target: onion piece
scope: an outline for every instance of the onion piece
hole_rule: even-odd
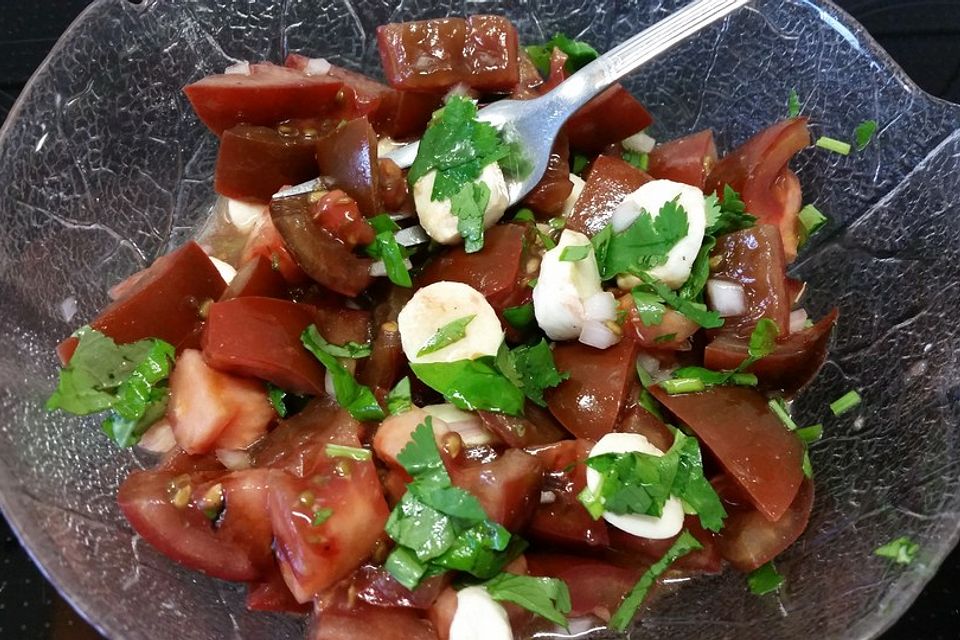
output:
[[[309,58],[304,69],[305,74],[314,76],[321,75],[328,75],[331,69],[331,65],[325,58]]]
[[[217,449],[215,453],[218,460],[229,470],[234,471],[247,469],[252,466],[251,456],[247,451],[226,449]]]
[[[237,272],[233,266],[226,262],[213,256],[209,256],[211,261],[225,282],[225,283],[229,285],[235,277]]]
[[[601,292],[591,296],[585,300],[583,304],[584,310],[584,316],[586,320],[594,320],[602,322],[616,320],[617,314],[617,300],[611,292]]]
[[[623,148],[632,151],[642,153],[650,153],[654,148],[656,144],[656,140],[642,131],[622,140],[621,144]]]
[[[383,277],[387,276],[386,267],[384,261],[376,261],[370,265],[370,275],[374,277]],[[408,270],[412,269],[412,264],[409,259],[405,259],[404,264]]]
[[[451,431],[458,433],[464,445],[468,447],[495,444],[499,441],[491,432],[487,430],[479,416],[474,413],[464,411],[449,403],[430,405],[423,407],[424,411],[435,419],[441,421]]]
[[[249,61],[240,61],[225,68],[224,74],[233,75],[244,75],[248,76],[251,75],[251,67]]]
[[[621,336],[612,330],[606,322],[594,320],[586,320],[583,325],[579,339],[581,343],[600,349],[606,349],[620,342]]]
[[[177,443],[170,422],[165,418],[161,418],[150,427],[141,437],[138,443],[140,448],[150,452],[160,454],[165,453],[173,449]]]
[[[789,319],[789,330],[791,334],[801,331],[805,328],[808,319],[808,315],[805,309],[801,308],[791,312]]]
[[[747,309],[744,287],[741,284],[725,280],[710,278],[706,284],[706,293],[710,308],[717,312],[722,317],[742,316]]]

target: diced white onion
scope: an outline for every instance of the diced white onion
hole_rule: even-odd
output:
[[[387,276],[386,267],[384,261],[376,261],[370,265],[370,275],[374,277],[383,277]],[[405,259],[404,262],[408,270],[412,268],[412,264],[409,259]]]
[[[656,140],[642,131],[622,140],[621,144],[624,149],[641,153],[648,153],[652,151],[656,144]]]
[[[620,340],[620,336],[615,333],[605,322],[594,320],[585,320],[579,339],[581,343],[600,349],[605,349],[617,344]]]
[[[795,333],[801,331],[806,327],[806,323],[808,319],[808,315],[805,309],[801,308],[791,312],[789,320],[789,329],[790,333]]]
[[[378,139],[377,148],[378,156],[382,157],[391,152],[399,148],[403,147],[406,143],[397,142],[387,135]]]
[[[331,65],[325,58],[309,58],[304,70],[307,75],[327,75],[331,69]]]
[[[60,305],[61,317],[66,322],[70,322],[76,313],[78,308],[78,304],[76,298],[72,296],[70,296],[61,301]]]
[[[242,232],[251,232],[259,224],[269,217],[268,209],[266,205],[253,204],[238,200],[230,199],[226,199],[226,208],[225,213],[227,221]]]
[[[324,388],[326,393],[331,397],[335,397],[335,390],[333,378],[329,370],[326,370],[324,378]]]
[[[229,66],[224,69],[224,74],[235,75],[251,75],[251,69],[249,61],[241,61]]]
[[[464,411],[449,403],[429,405],[422,408],[425,412],[446,424],[449,429],[458,433],[464,444],[469,447],[494,444],[497,440],[485,427],[477,414]]]
[[[236,275],[237,271],[233,266],[226,262],[210,255],[211,261],[225,282],[229,285]]]
[[[584,311],[586,320],[594,320],[602,322],[607,321],[612,321],[616,319],[617,305],[616,299],[612,293],[608,292],[601,292],[591,296],[584,301]]]
[[[542,504],[551,504],[555,502],[557,498],[556,494],[551,491],[541,491],[540,502]]]
[[[234,471],[247,469],[251,467],[252,463],[250,455],[248,452],[240,450],[219,449],[215,451],[217,459],[228,469]]]
[[[706,284],[706,293],[710,308],[717,312],[722,317],[730,317],[743,315],[746,311],[746,299],[743,287],[738,283],[720,279],[709,279]]]
[[[177,443],[171,425],[166,419],[161,419],[152,425],[141,437],[138,443],[139,447],[150,452],[159,454],[169,452]]]

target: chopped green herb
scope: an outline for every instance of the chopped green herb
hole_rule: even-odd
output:
[[[517,222],[535,222],[535,217],[533,211],[528,208],[520,208],[516,213],[513,220]]]
[[[567,615],[571,610],[571,602],[568,587],[561,579],[502,573],[481,585],[494,600],[512,602],[554,623],[564,627],[568,626]]]
[[[704,382],[701,378],[695,378],[690,377],[686,378],[675,378],[664,380],[659,385],[669,394],[674,395],[698,392],[705,390],[706,386]]]
[[[388,392],[386,398],[387,410],[391,415],[395,415],[409,411],[412,407],[410,379],[406,376],[399,380],[392,390]]]
[[[463,360],[447,363],[411,363],[411,369],[418,378],[428,386],[439,392],[450,402],[459,408],[471,411],[482,410],[495,411],[515,415],[521,415],[524,401],[524,393],[512,382],[493,366],[492,358],[487,357],[474,360]]]
[[[813,473],[812,464],[810,459],[808,450],[804,450],[802,462],[802,470],[805,477],[809,479],[813,479]]]
[[[550,71],[550,61],[553,50],[558,49],[567,55],[565,66],[568,73],[573,73],[598,57],[598,52],[586,42],[574,40],[559,32],[544,44],[527,46],[526,51],[531,60],[542,75],[547,75]]]
[[[320,349],[326,353],[337,358],[357,359],[362,358],[369,357],[371,353],[371,346],[368,344],[361,344],[351,341],[341,345],[337,345],[326,341],[318,331],[313,338],[315,347]]]
[[[898,564],[907,565],[913,562],[920,549],[919,545],[906,536],[902,536],[881,546],[874,551],[875,555],[889,559]]]
[[[815,146],[825,149],[844,156],[849,155],[851,148],[850,144],[836,139],[825,136],[821,136],[815,143]]]
[[[705,305],[681,297],[664,283],[641,271],[633,271],[634,275],[638,276],[641,280],[669,306],[696,323],[705,328],[718,328],[723,326],[724,322],[717,312],[708,310]]]
[[[816,424],[806,427],[796,429],[796,434],[804,443],[808,445],[819,440],[822,436],[823,430],[823,424]]]
[[[527,282],[527,286],[532,289],[535,288],[538,282],[538,278],[533,278]]]
[[[406,262],[405,250],[399,245],[393,232],[386,231],[377,234],[372,244],[367,247],[367,253],[373,257],[383,261],[387,277],[393,283],[407,288],[412,287],[412,282]]]
[[[702,548],[701,543],[686,530],[684,530],[666,553],[644,573],[638,582],[626,596],[610,620],[609,627],[620,632],[624,632],[657,579],[661,575],[679,558],[691,552]]]
[[[622,153],[622,159],[632,166],[643,171],[647,171],[649,166],[649,154],[647,153],[628,150],[624,150]]]
[[[277,414],[281,419],[287,416],[287,408],[285,402],[287,392],[270,383],[267,383],[268,397]]]
[[[783,400],[779,398],[774,398],[768,401],[768,405],[771,410],[790,431],[796,431],[797,425],[790,415]]]
[[[529,399],[541,406],[546,406],[543,394],[546,389],[555,387],[568,378],[569,374],[557,370],[552,351],[544,338],[538,343],[531,346],[521,346],[509,351],[509,357],[510,363],[506,366],[515,372],[520,384],[518,385]]]
[[[321,508],[315,511],[313,517],[311,521],[311,526],[317,527],[321,525],[329,519],[333,514],[333,509],[324,507],[326,508]]]
[[[798,93],[797,93],[796,89],[791,89],[789,94],[787,103],[788,111],[788,117],[793,118],[797,117],[801,110],[801,106]]]
[[[681,205],[674,200],[664,203],[655,219],[649,212],[643,210],[627,229],[616,233],[610,223],[592,238],[601,277],[604,281],[619,274],[643,271],[658,266],[666,262],[668,252],[682,239],[686,236],[689,228],[687,214]]]
[[[666,308],[660,297],[655,294],[643,290],[639,287],[634,287],[631,292],[637,311],[642,323],[646,326],[658,326],[662,321]]]
[[[466,327],[476,318],[475,314],[471,314],[454,320],[439,328],[423,345],[417,353],[417,357],[421,357],[438,351],[464,339],[466,336]]]
[[[830,408],[835,416],[839,416],[847,412],[860,404],[861,398],[858,392],[854,390],[851,390],[830,404]]]
[[[533,227],[541,243],[546,250],[552,250],[557,246],[555,241],[548,233],[544,233],[538,225]]]
[[[358,461],[366,461],[371,459],[372,455],[370,450],[362,448],[354,447],[332,443],[328,443],[325,448],[326,455],[330,457],[343,457],[352,459]]]
[[[829,221],[814,205],[808,204],[800,210],[798,218],[800,223],[799,228],[799,245],[804,245],[811,236]]]
[[[589,163],[589,158],[581,154],[574,154],[572,162],[572,174],[580,175]]]
[[[309,325],[301,335],[301,342],[321,363],[332,377],[336,400],[343,407],[356,419],[361,421],[376,420],[381,420],[385,415],[369,387],[359,384],[345,367],[338,362],[337,358],[324,350],[322,345],[329,344],[320,334],[315,325]]]
[[[484,215],[491,193],[489,187],[483,182],[468,183],[457,193],[451,197],[451,211],[458,219],[458,232],[464,240],[466,253],[472,253],[479,251],[483,248],[484,220]]]
[[[564,247],[560,255],[559,260],[564,261],[576,262],[587,258],[590,254],[592,247],[589,245],[572,245]]]
[[[164,414],[168,395],[167,382],[174,359],[174,347],[165,341],[151,338],[120,346],[107,336],[86,325],[73,334],[78,340],[77,346],[68,364],[60,371],[58,386],[45,405],[48,411],[59,409],[78,415],[86,415],[112,409],[112,414],[106,417],[101,427],[121,447],[133,446],[149,426]]]
[[[555,230],[561,230],[565,228],[566,224],[566,219],[562,217],[553,217],[548,220],[547,223],[549,227]]]
[[[715,237],[754,226],[757,218],[746,212],[746,207],[738,192],[725,183],[723,190],[723,196],[722,200],[714,193],[705,197],[706,211],[706,235]]]
[[[677,337],[677,333],[670,333],[666,334],[660,335],[654,338],[654,344],[661,344],[673,342]]]
[[[687,280],[680,288],[677,293],[682,298],[702,302],[702,293],[710,276],[710,255],[716,244],[716,240],[711,236],[705,236],[700,249],[691,269],[691,274]]]
[[[687,366],[675,370],[672,375],[674,379],[696,379],[702,382],[705,388],[718,385],[729,384],[740,386],[755,386],[758,382],[757,377],[753,374],[736,371],[716,371],[698,366]],[[704,389],[696,388],[692,391],[700,391]]]
[[[533,326],[535,322],[535,313],[532,301],[522,305],[505,308],[502,314],[509,324],[518,330],[523,331]]]
[[[878,127],[877,121],[871,119],[863,122],[858,125],[855,130],[855,139],[857,151],[862,151],[871,141]]]
[[[784,581],[784,577],[777,571],[771,560],[749,574],[747,578],[747,582],[750,590],[754,595],[762,596],[779,590]]]

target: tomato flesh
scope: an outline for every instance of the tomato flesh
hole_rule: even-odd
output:
[[[702,190],[705,189],[707,177],[717,163],[718,155],[712,130],[708,129],[658,145],[649,153],[648,173],[656,179],[666,179],[694,186]]]
[[[592,236],[599,232],[611,219],[614,211],[624,197],[652,179],[649,175],[618,158],[602,155],[596,158],[586,173],[586,184],[567,221],[566,228]]]
[[[274,268],[269,259],[262,255],[257,255],[241,265],[233,279],[224,291],[220,298],[221,301],[242,297],[254,296],[280,298],[284,298],[287,291],[286,284],[279,270]]]
[[[508,92],[518,81],[518,35],[512,23],[506,17],[491,15],[474,15],[467,18],[467,28],[463,54],[465,66],[465,82],[473,88],[483,92]]]
[[[548,160],[548,164],[545,174],[529,194],[523,199],[523,204],[531,209],[539,219],[554,217],[561,214],[565,203],[573,189],[573,184],[569,177],[570,172],[569,157],[569,146],[565,136],[561,133],[554,145]]]
[[[543,470],[542,464],[537,458],[517,449],[509,449],[493,461],[479,465],[453,469],[451,473],[454,484],[466,490],[479,500],[489,518],[513,532],[521,531],[532,516],[534,508],[539,504],[541,479]]]
[[[590,101],[574,114],[566,123],[565,130],[569,137],[571,147],[589,155],[600,153],[607,145],[616,143],[648,127],[654,120],[643,105],[619,83],[612,86]]]
[[[223,132],[218,153],[215,175],[214,188],[220,194],[230,198],[266,203],[270,201],[271,196],[285,186],[294,185],[316,177],[318,173],[315,156],[315,139],[302,135],[299,129],[288,125],[276,128],[246,125],[238,125]]]
[[[612,614],[616,610],[625,594],[635,585],[641,574],[639,569],[621,567],[601,560],[570,555],[551,553],[531,553],[526,556],[531,575],[559,578],[568,586],[571,598],[571,608],[570,617],[577,617],[587,615],[595,615],[603,620],[608,621]]]
[[[377,135],[366,118],[357,118],[340,126],[316,142],[316,156],[320,174],[332,179],[334,186],[344,191],[355,200],[364,216],[371,217],[382,213],[379,179],[380,175],[377,157]]]

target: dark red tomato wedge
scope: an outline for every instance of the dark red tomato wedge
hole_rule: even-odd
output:
[[[377,333],[373,340],[369,359],[361,362],[361,367],[357,377],[361,383],[371,388],[378,397],[382,399],[397,382],[400,378],[406,361],[402,348],[398,326],[395,322],[389,321],[381,324]]]
[[[698,436],[730,476],[746,494],[757,509],[769,520],[776,521],[785,513],[795,498],[803,477],[802,464],[803,446],[797,437],[785,427],[778,417],[770,410],[766,398],[755,390],[741,387],[721,386],[699,393],[675,395],[669,395],[655,384],[651,390],[655,397]]]
[[[554,358],[558,370],[569,373],[569,378],[556,387],[547,391],[545,397],[550,411],[565,428],[576,437],[596,440],[615,429],[631,383],[636,376],[635,369],[636,344],[631,340],[627,339],[607,349],[597,349],[578,343],[569,342],[555,345]]]
[[[444,574],[433,576],[424,580],[413,591],[400,584],[384,567],[366,563],[358,569],[351,578],[351,587],[359,599],[371,605],[382,607],[403,607],[424,610],[429,610],[440,594],[450,582],[450,574]]]
[[[781,121],[758,133],[723,158],[709,175],[706,184],[707,192],[715,191],[722,195],[724,185],[728,184],[740,193],[748,211],[759,218],[760,222],[777,226],[782,236],[783,246],[788,261],[792,262],[797,252],[797,216],[800,206],[799,183],[787,166],[796,153],[810,145],[811,141],[806,118],[801,117]]]
[[[465,80],[464,47],[468,30],[466,21],[461,18],[440,18],[436,19],[382,25],[377,28],[378,45],[385,74],[390,85],[396,89],[436,93],[445,91],[454,85]]]
[[[314,221],[321,227],[332,235],[346,247],[351,250],[360,245],[366,245],[372,243],[375,237],[375,231],[361,214],[357,202],[340,189],[335,189],[320,196],[311,206]]]
[[[245,603],[247,609],[255,611],[270,611],[303,614],[309,613],[312,608],[309,603],[301,604],[295,599],[286,585],[278,567],[274,564],[270,569],[265,579],[258,582],[247,583],[247,595]]]
[[[190,241],[182,247],[157,259],[125,292],[123,296],[109,305],[90,323],[92,327],[110,337],[120,345],[148,338],[160,338],[178,347],[198,331],[202,322],[199,312],[200,306],[207,301],[218,299],[227,286],[207,255],[197,243]],[[56,349],[63,363],[68,362],[76,347],[77,338],[69,338]]]
[[[707,129],[693,134],[657,145],[649,154],[648,173],[656,179],[667,179],[694,186],[702,190],[705,188],[707,177],[717,163],[718,155],[712,130]]]
[[[239,581],[257,581],[263,574],[261,562],[270,555],[269,539],[261,538],[259,526],[248,538],[237,534],[240,527],[230,527],[232,534],[222,534],[213,520],[203,511],[207,508],[217,509],[217,492],[211,492],[209,483],[221,477],[222,472],[201,472],[186,473],[153,470],[132,472],[120,486],[117,499],[121,510],[135,531],[153,546],[175,562],[217,578]],[[246,523],[263,522],[267,516],[264,512],[241,512],[256,502],[255,496],[245,496],[234,505],[224,507],[224,516]],[[232,498],[224,492],[222,499],[225,506]],[[255,484],[248,488],[252,493],[261,488]],[[227,516],[230,506],[235,506],[234,512]],[[200,486],[204,489],[203,493],[196,491]]]
[[[302,345],[300,337],[305,328],[316,321],[316,311],[313,307],[284,300],[260,297],[243,297],[213,304],[209,308],[207,324],[203,336],[203,356],[209,365],[219,370],[266,380],[285,390],[296,393],[316,395],[324,393],[324,368]]]
[[[838,317],[838,310],[834,309],[816,324],[778,340],[775,351],[747,369],[757,375],[760,388],[764,390],[780,390],[789,395],[794,394],[813,380],[826,358],[829,339]],[[703,365],[714,370],[727,370],[735,368],[747,358],[747,340],[730,336],[720,336],[706,346]]]
[[[377,135],[366,118],[358,118],[343,124],[316,142],[316,155],[320,175],[331,178],[335,187],[342,189],[357,202],[364,216],[371,217],[382,213],[379,179],[380,173],[377,158]]]
[[[781,337],[789,334],[789,321],[791,302],[786,286],[786,264],[779,232],[776,227],[766,224],[761,224],[754,227],[721,236],[713,253],[717,266],[712,270],[711,277],[739,283],[743,287],[748,312],[742,316],[726,318],[721,332],[748,337],[760,318],[769,318],[777,324]]]
[[[255,296],[281,298],[286,296],[287,286],[279,270],[274,268],[269,259],[262,255],[258,255],[241,265],[233,279],[220,297],[220,301],[243,297]]]
[[[517,84],[519,77],[517,57],[518,51],[518,35],[512,23],[506,17],[491,15],[472,15],[467,18],[467,26],[463,54],[465,66],[465,81],[471,87],[483,92],[508,92]]]
[[[272,200],[270,206],[271,217],[285,244],[301,269],[320,285],[347,296],[356,296],[374,281],[369,272],[372,261],[356,255],[316,220],[309,194],[299,196],[289,197]]]
[[[451,469],[453,483],[477,497],[489,518],[513,532],[521,531],[532,516],[534,508],[539,504],[543,466],[539,459],[518,449],[509,449],[493,461],[479,465]]]
[[[518,53],[518,82],[516,86],[512,88],[510,98],[521,100],[531,99],[540,95],[544,81],[536,67],[525,51],[522,48]]]
[[[512,416],[500,413],[484,411],[477,412],[485,427],[498,436],[508,447],[521,448],[555,443],[570,436],[567,432],[555,421],[549,413],[528,402],[525,408],[525,416]]]
[[[355,640],[359,638],[382,640],[437,640],[438,636],[430,621],[422,617],[415,611],[408,608],[373,606],[357,600],[352,606],[342,606],[324,609],[315,613],[307,635],[307,640]]]
[[[801,484],[796,497],[786,512],[773,523],[757,510],[732,507],[728,506],[729,516],[725,521],[725,526],[717,536],[717,543],[720,553],[736,569],[743,572],[751,572],[774,558],[795,542],[807,527],[814,500],[814,487],[812,482],[805,478]]]
[[[624,197],[652,179],[649,175],[618,158],[602,155],[596,158],[586,173],[586,183],[567,222],[566,228],[592,236],[599,232],[610,220],[614,211]]]
[[[268,209],[265,205],[262,218],[256,225],[241,253],[241,262],[246,262],[258,256],[262,256],[268,259],[273,267],[279,272],[287,283],[291,285],[301,285],[309,280],[290,252],[270,216]]]
[[[384,96],[390,93],[391,89],[385,85],[372,79],[361,73],[327,63],[323,60],[315,60],[314,70],[311,69],[311,58],[298,54],[289,54],[284,62],[285,66],[302,72],[310,76],[325,77],[342,82],[343,86],[338,96],[339,106],[339,119],[348,120],[358,117],[370,117],[378,113],[382,106]],[[326,68],[326,73],[319,72],[320,68]]]
[[[208,76],[185,87],[184,91],[201,121],[219,136],[225,130],[242,123],[263,126],[273,126],[287,119],[321,117],[337,109],[336,97],[342,86],[340,81],[327,76],[309,76],[298,70],[267,63],[250,65],[250,74],[221,74]]]
[[[688,572],[707,573],[713,574],[721,572],[723,565],[715,534],[702,528],[697,517],[689,515],[685,517],[684,526],[701,544],[703,548],[689,553],[678,560],[672,567]],[[628,566],[633,566],[639,559],[641,564],[652,564],[663,557],[679,536],[661,540],[648,539],[632,535],[610,526],[609,530],[611,548],[626,556]]]
[[[638,312],[632,295],[628,293],[618,299],[618,308],[627,313],[623,325],[624,335],[635,340],[642,348],[660,351],[688,351],[691,347],[689,339],[700,329],[699,325],[684,315],[671,309],[666,310],[659,324],[649,326],[643,322]]]
[[[406,140],[421,136],[434,112],[442,106],[443,94],[435,93],[423,93],[395,90],[384,98],[383,116],[371,123],[379,133],[389,136],[395,140]]]
[[[617,428],[618,432],[639,434],[647,438],[649,442],[662,451],[666,452],[673,444],[674,436],[662,421],[640,405],[634,405],[628,408]],[[638,385],[634,385],[629,396],[636,398],[639,392]]]
[[[542,490],[553,495],[553,501],[541,502],[537,507],[526,533],[532,539],[563,547],[582,548],[601,548],[609,545],[608,527],[603,520],[594,520],[576,498],[586,485],[586,468],[583,463],[592,448],[592,443],[584,440],[566,440],[555,444],[532,448],[528,451],[543,462],[545,470]]]
[[[271,471],[269,506],[276,553],[285,582],[298,602],[306,602],[352,573],[373,553],[389,514],[377,473],[372,461],[359,461],[346,458],[330,458],[323,448],[315,454],[312,474],[306,478],[300,478],[283,471]],[[361,442],[356,436],[337,438],[335,443],[359,448]]]
[[[238,125],[223,132],[219,149],[215,173],[214,189],[225,197],[266,203],[283,186],[298,184],[318,175],[315,156],[315,140],[301,135],[299,129],[287,125],[277,128],[246,125]]]
[[[590,155],[600,153],[607,145],[618,142],[648,127],[654,120],[643,105],[618,83],[612,86],[590,101],[568,120],[565,127],[572,148]]]
[[[319,331],[329,342],[340,345],[350,342],[364,344],[370,342],[371,313],[364,310],[335,306],[320,306],[315,309],[316,324]]]
[[[622,567],[596,559],[553,553],[529,553],[526,558],[531,575],[557,578],[565,582],[570,592],[571,600],[571,617],[595,615],[603,620],[608,621],[612,614],[618,607],[623,597],[639,580],[641,573],[639,569]]]
[[[541,84],[539,90],[541,94],[545,94],[567,79],[566,63],[569,56],[558,48],[554,48],[551,54],[549,65],[549,72],[547,80]]]
[[[481,293],[496,307],[499,301],[508,297],[517,287],[521,273],[526,229],[519,224],[505,224],[492,227],[485,233],[484,247],[481,251],[469,254],[460,246],[445,251],[427,265],[417,284],[421,287],[440,281],[462,282],[469,285]]]
[[[569,158],[569,146],[565,136],[562,132],[555,142],[549,158],[545,174],[529,194],[523,199],[523,204],[534,212],[538,219],[550,218],[561,214],[565,202],[573,190],[573,184],[569,178],[570,169]]]
[[[178,445],[189,454],[204,454],[216,448],[229,449],[244,449],[264,435],[275,414],[262,383],[221,372],[207,365],[199,351],[187,349],[180,354],[170,378],[170,397],[168,416]]]

